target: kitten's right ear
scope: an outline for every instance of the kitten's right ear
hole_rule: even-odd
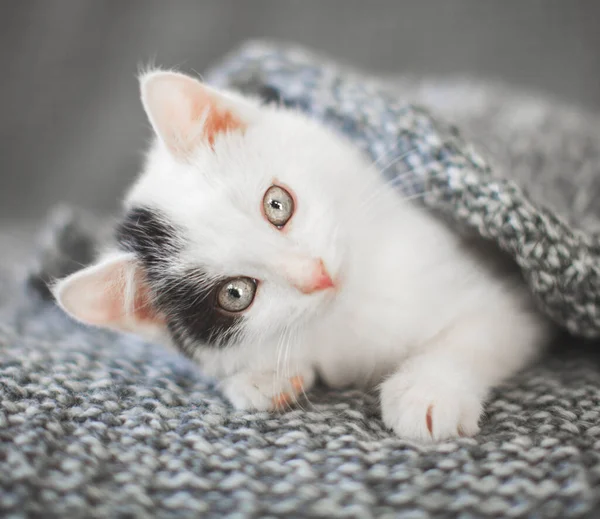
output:
[[[83,269],[58,282],[52,289],[59,306],[75,319],[86,324],[129,332],[148,337],[153,336],[163,328],[164,321],[153,308],[152,297],[144,275],[133,255],[124,253],[106,259],[97,264]]]
[[[196,79],[180,73],[159,70],[145,73],[140,78],[141,99],[147,115],[156,133],[175,157],[183,158],[200,146],[204,144],[212,147],[217,136],[226,132],[243,131],[246,125],[246,113],[250,108],[240,99],[235,99],[207,86]]]

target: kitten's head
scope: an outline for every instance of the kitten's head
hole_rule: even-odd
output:
[[[187,355],[194,356],[196,349],[275,339],[297,326],[325,314],[344,284],[344,263],[348,250],[349,217],[363,196],[365,160],[349,143],[298,113],[275,106],[262,106],[258,101],[211,88],[193,78],[174,72],[153,71],[141,77],[141,99],[156,136],[141,175],[126,198],[125,214],[117,232],[119,247],[99,262],[57,283],[54,292],[63,309],[85,323],[143,334],[167,332]]]

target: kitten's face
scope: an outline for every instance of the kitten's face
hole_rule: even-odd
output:
[[[148,156],[145,169],[126,199],[126,214],[118,232],[120,247],[129,253],[126,268],[142,269],[133,288],[142,306],[150,304],[153,310],[147,320],[167,328],[177,344],[191,356],[197,348],[276,339],[300,324],[326,313],[344,284],[344,259],[348,252],[346,223],[365,193],[361,173],[365,160],[341,139],[297,114],[210,90],[193,79],[170,73],[153,73],[142,80],[142,100],[158,137]]]

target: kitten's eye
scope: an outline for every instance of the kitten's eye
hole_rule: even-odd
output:
[[[246,309],[250,306],[254,299],[256,291],[256,282],[249,278],[241,277],[227,280],[220,288],[217,297],[217,302],[220,307],[225,310],[232,313],[237,313]]]
[[[273,184],[266,192],[263,199],[263,207],[265,215],[271,224],[277,227],[281,228],[289,221],[293,214],[294,210],[294,202],[292,197],[288,191],[281,187]]]

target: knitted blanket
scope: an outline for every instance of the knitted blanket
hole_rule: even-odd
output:
[[[132,337],[81,327],[62,314],[45,296],[44,282],[90,261],[100,228],[70,208],[55,213],[25,285],[14,276],[15,265],[0,268],[0,513],[5,517],[116,518],[173,517],[505,517],[581,517],[592,514],[600,496],[600,369],[595,348],[579,344],[577,337],[600,337],[600,206],[594,199],[600,192],[600,119],[501,87],[457,81],[372,80],[303,50],[251,43],[229,56],[205,78],[217,85],[234,87],[304,110],[348,135],[378,162],[400,192],[453,219],[459,229],[494,241],[517,262],[541,309],[572,335],[565,336],[554,354],[498,388],[490,400],[480,435],[423,447],[394,436],[381,423],[376,394],[318,388],[311,396],[311,404],[282,414],[234,411],[194,365],[175,354]],[[469,142],[480,142],[481,155],[444,119],[457,123]],[[435,113],[407,104],[407,100],[421,102]]]

